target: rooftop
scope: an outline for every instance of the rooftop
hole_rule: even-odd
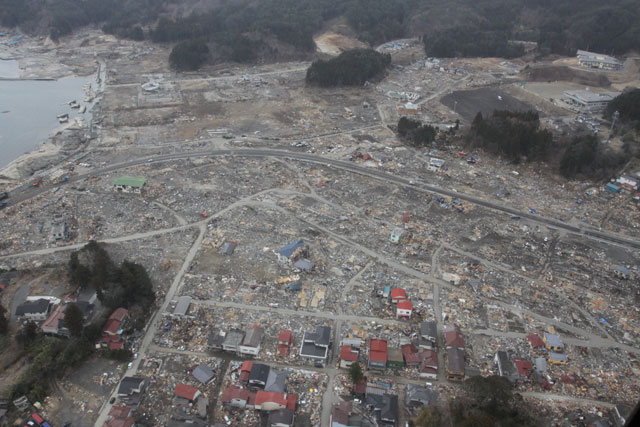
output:
[[[121,186],[138,187],[142,187],[146,184],[147,178],[141,178],[125,176],[122,176],[113,181],[113,186]]]

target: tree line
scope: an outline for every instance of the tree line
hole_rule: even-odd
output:
[[[438,129],[428,124],[423,124],[419,121],[405,117],[401,117],[398,122],[397,127],[397,133],[401,138],[416,147],[424,147],[432,143],[435,139]]]
[[[509,44],[507,40],[537,41],[541,53],[573,55],[577,49],[586,49],[611,54],[623,54],[636,48],[640,29],[640,12],[635,0],[612,0],[605,5],[595,0],[582,0],[578,11],[573,0],[446,0],[275,0],[219,2],[206,11],[167,19],[178,0],[86,0],[79,2],[71,0],[0,0],[0,25],[11,27],[19,26],[26,31],[38,32],[46,24],[52,38],[57,39],[85,25],[101,25],[105,32],[124,38],[139,39],[150,37],[154,42],[173,43],[189,40],[203,40],[214,47],[220,59],[253,62],[266,55],[277,58],[281,54],[272,39],[284,44],[300,56],[315,50],[313,35],[322,29],[329,20],[343,16],[358,38],[373,45],[397,38],[425,34],[425,49],[433,56],[494,56],[513,57],[522,53],[521,46]],[[197,0],[182,0],[185,9]]]
[[[533,111],[523,112],[501,111],[495,111],[486,118],[479,112],[474,119],[467,137],[467,142],[471,147],[480,148],[495,155],[500,155],[517,164],[524,158],[529,161],[538,160],[544,160],[550,151],[552,143],[552,134],[547,130],[540,130],[539,114]]]
[[[91,241],[81,250],[72,253],[67,266],[68,275],[71,283],[80,288],[94,287],[104,308],[102,312],[96,314],[92,322],[86,325],[83,314],[77,305],[71,304],[65,309],[64,325],[70,332],[69,339],[47,336],[42,333],[35,322],[29,321],[17,332],[14,338],[23,356],[29,360],[29,367],[11,387],[10,398],[15,398],[25,395],[32,401],[42,401],[51,391],[51,382],[64,377],[72,369],[77,367],[95,353],[95,344],[108,317],[116,307],[127,307],[134,318],[134,327],[142,327],[149,316],[154,299],[151,281],[145,269],[140,265],[126,261],[118,265],[113,262],[104,248],[95,241]],[[132,356],[130,350],[102,350],[98,354],[104,357],[123,362],[130,360]],[[2,316],[2,309],[0,309],[0,327]]]
[[[320,60],[314,61],[308,69],[306,75],[306,82],[310,84],[315,84],[322,87],[339,86],[361,86],[367,81],[383,76],[391,63],[391,56],[388,54],[381,54],[371,49],[353,49],[342,53],[338,56],[328,60]]]
[[[562,135],[554,138],[550,131],[540,129],[539,114],[533,111],[525,112],[495,111],[485,118],[481,113],[477,114],[464,138],[466,145],[471,148],[480,148],[492,154],[502,156],[514,163],[525,161],[546,161],[564,177],[598,180],[608,180],[630,157],[630,152],[616,150],[605,144],[594,134],[586,131],[572,135]]]

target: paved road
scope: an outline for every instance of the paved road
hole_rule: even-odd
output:
[[[260,149],[225,149],[223,150],[205,151],[160,155],[152,157],[152,163],[157,163],[199,157],[216,157],[225,156],[262,158],[271,157],[304,161],[333,167],[388,182],[411,187],[413,181],[385,172],[358,166],[350,162],[322,157],[318,155],[291,151]],[[615,233],[605,232],[588,227],[580,227],[569,224],[565,221],[541,216],[506,206],[475,196],[429,184],[416,182],[412,187],[416,190],[459,199],[513,216],[517,216],[550,227],[581,235],[589,238],[619,245],[640,249],[640,241],[624,237]],[[100,169],[96,169],[89,173],[70,177],[67,185],[92,176],[98,176],[118,170],[149,163],[147,158],[135,160],[111,165]],[[38,195],[53,188],[53,185],[43,185],[39,187],[32,187],[28,184],[11,192],[8,204],[15,204]]]
[[[386,324],[407,325],[407,323],[395,320],[355,315],[351,315],[320,311],[316,312],[283,308],[278,308],[223,301],[211,300],[193,300],[192,304],[212,307],[233,308],[244,310],[267,312],[272,312],[288,316],[296,316],[311,317],[344,321],[356,322],[360,321],[375,322],[382,324]]]

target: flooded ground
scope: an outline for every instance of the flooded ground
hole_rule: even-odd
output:
[[[95,79],[92,75],[87,77],[68,77],[57,80],[0,80],[0,168],[5,166],[23,154],[35,149],[57,128],[61,125],[57,116],[67,114],[70,122],[75,116],[81,116],[88,122],[91,118],[90,110],[92,105],[82,86],[90,84],[95,85]],[[0,61],[0,76],[7,78],[15,78],[19,76],[19,70],[16,61]],[[76,100],[80,108],[71,108],[68,102]],[[87,109],[85,113],[81,113],[83,107]]]

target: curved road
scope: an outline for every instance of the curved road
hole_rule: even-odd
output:
[[[331,159],[312,154],[281,150],[259,149],[225,149],[220,150],[180,153],[154,156],[150,162],[148,158],[115,164],[80,175],[72,176],[67,183],[73,183],[89,177],[98,176],[121,169],[150,163],[155,163],[200,157],[215,157],[228,156],[264,158],[269,157],[284,158],[326,165],[373,178],[406,186],[410,186],[417,190],[455,198],[511,215],[521,217],[540,224],[609,243],[640,249],[640,241],[626,238],[614,233],[608,233],[589,228],[579,227],[560,220],[540,216],[495,203],[485,199],[430,184],[420,183],[413,185],[413,181],[384,172],[361,167],[347,161]],[[7,201],[9,205],[15,204],[38,195],[55,187],[51,184],[34,187],[27,184],[9,193],[10,197]]]

